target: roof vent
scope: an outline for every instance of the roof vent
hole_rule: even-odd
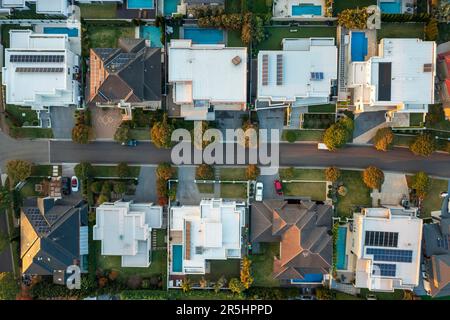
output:
[[[238,65],[240,64],[242,60],[239,56],[235,56],[232,60],[232,62],[234,65]]]
[[[425,65],[424,63],[423,70],[425,72],[432,72],[433,70],[433,65],[430,63],[426,63]]]

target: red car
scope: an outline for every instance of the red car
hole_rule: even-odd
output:
[[[274,180],[274,184],[275,190],[278,195],[283,195],[282,185],[280,181],[277,179],[278,180]]]

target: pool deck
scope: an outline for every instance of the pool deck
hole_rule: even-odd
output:
[[[143,10],[135,9],[129,9],[128,10],[126,1],[122,4],[119,3],[117,6],[117,18],[124,19],[155,19],[157,11],[156,10],[157,1],[155,1],[155,8],[151,9],[141,9]]]
[[[192,29],[192,28],[199,29],[215,29],[219,30],[221,29],[213,28],[200,28],[196,25],[185,25],[182,27],[180,27],[179,32],[179,37],[180,39],[184,39],[184,30],[185,28]],[[217,43],[220,44],[227,44],[227,39],[228,41],[226,30],[222,30],[223,32],[223,42]],[[192,42],[195,44],[199,44],[201,43],[196,43]]]
[[[346,243],[345,254],[347,257],[346,269],[344,270],[336,270],[337,276],[337,278],[342,280],[341,281],[344,283],[349,283],[353,281],[354,279],[354,271],[356,267],[356,259],[355,255],[351,252],[351,247],[349,244],[353,243],[351,238],[352,234],[348,228],[348,224],[346,224],[347,229],[346,236]]]
[[[325,13],[325,0],[279,0],[274,2],[273,13],[274,18],[309,18],[307,19],[316,18],[323,18]],[[313,16],[309,15],[299,16],[292,14],[292,7],[301,4],[311,4],[317,6],[322,6],[322,16]]]

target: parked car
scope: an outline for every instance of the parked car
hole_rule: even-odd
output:
[[[122,145],[127,146],[133,147],[137,146],[138,142],[138,141],[134,139],[131,139],[126,142],[123,142]]]
[[[278,195],[283,195],[282,186],[281,182],[279,181],[281,180],[276,179],[274,182],[274,184],[275,190]]]
[[[79,190],[79,181],[77,177],[76,176],[72,176],[71,181],[71,188],[72,192],[78,192]]]
[[[257,182],[256,185],[256,189],[255,200],[258,201],[262,201],[263,197],[263,183],[261,182]]]
[[[61,189],[64,196],[65,195],[69,195],[71,192],[71,182],[69,177],[62,177],[61,181],[62,183]]]
[[[325,143],[318,143],[318,149],[321,150],[329,150]]]

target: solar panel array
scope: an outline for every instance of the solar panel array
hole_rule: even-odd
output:
[[[266,54],[264,54],[262,58],[262,85],[266,86],[267,84],[268,86],[268,55]]]
[[[27,211],[27,216],[30,222],[38,233],[46,233],[50,231],[50,227],[43,217],[38,208],[29,208]]]
[[[412,251],[410,250],[387,249],[371,248],[367,248],[366,250],[366,254],[375,256],[373,257],[374,261],[400,262],[404,262],[411,263],[412,261]]]
[[[439,237],[437,240],[437,246],[440,248],[444,248],[442,249],[448,250],[450,246],[449,244],[450,242],[450,235],[444,235],[443,237]]]
[[[281,54],[277,54],[277,85],[282,85],[283,83],[283,55]]]
[[[311,72],[311,80],[316,80],[314,81],[323,80],[324,78],[324,73],[322,72]]]
[[[374,263],[373,266],[372,274],[377,275],[389,277],[395,277],[396,273],[396,265],[394,264],[390,264]]]
[[[10,58],[10,62],[23,63],[59,63],[64,62],[64,55],[11,55]]]
[[[64,68],[52,67],[53,68],[39,67],[17,67],[15,71],[19,73],[62,73],[64,70]]]
[[[365,234],[365,245],[367,246],[388,247],[397,247],[398,243],[398,233],[396,232],[386,232],[370,231],[366,231]]]

